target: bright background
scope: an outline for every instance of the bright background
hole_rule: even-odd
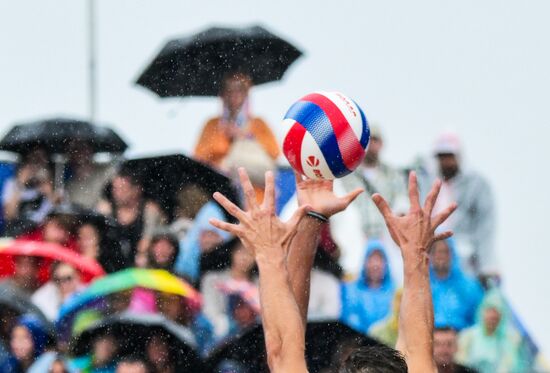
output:
[[[461,134],[465,144],[465,163],[490,179],[498,205],[498,251],[506,290],[513,304],[546,352],[550,352],[550,282],[544,274],[549,272],[550,250],[546,234],[550,202],[548,165],[550,150],[546,136],[550,135],[550,51],[548,46],[550,2],[544,0],[430,1],[260,1],[109,0],[97,0],[98,120],[116,128],[132,146],[129,154],[164,153],[175,151],[191,152],[204,120],[220,111],[217,99],[199,98],[162,100],[132,83],[168,38],[198,31],[212,25],[240,25],[261,24],[294,43],[306,53],[289,71],[283,82],[265,85],[254,89],[252,103],[254,112],[268,120],[275,132],[280,136],[279,123],[289,105],[296,99],[313,90],[339,90],[354,98],[366,111],[367,117],[381,124],[387,140],[385,159],[397,165],[406,165],[417,155],[428,155],[434,138],[444,128],[454,128]],[[14,122],[61,114],[85,118],[88,114],[87,75],[87,2],[83,0],[0,0],[0,132],[6,132]]]

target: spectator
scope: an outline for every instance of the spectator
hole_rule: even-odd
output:
[[[175,354],[166,337],[157,334],[152,336],[146,343],[145,351],[147,360],[152,367],[154,372],[159,373],[176,373],[176,359]]]
[[[399,316],[401,304],[402,293],[402,289],[397,289],[392,302],[392,313],[388,317],[373,324],[369,330],[368,334],[379,341],[390,347],[395,347],[397,342],[398,334]]]
[[[385,249],[380,241],[373,240],[368,243],[362,271],[360,277],[354,282],[342,285],[342,320],[351,327],[363,333],[367,333],[371,325],[387,316],[390,312],[391,302],[394,295],[395,289],[389,268]]]
[[[451,237],[443,241],[438,241],[432,246],[430,254],[430,279],[434,309],[435,326],[448,326],[458,331],[466,327],[473,325],[476,311],[483,297],[483,290],[480,283],[474,278],[468,275],[462,270],[460,261],[456,253],[455,242]]]
[[[78,371],[94,373],[115,373],[116,361],[119,346],[117,341],[114,336],[107,332],[96,336],[92,343],[90,355],[75,358],[71,363],[72,368]]]
[[[42,354],[33,364],[28,370],[27,373],[42,373],[46,372],[51,373],[66,373],[73,372],[73,370],[69,370],[69,365],[65,358],[56,352],[54,351],[47,351]]]
[[[174,218],[170,225],[170,229],[178,238],[178,240],[182,240],[193,225],[193,222],[200,210],[210,199],[210,195],[197,185],[193,184],[181,188],[181,190],[176,193],[175,200],[176,205],[174,211]]]
[[[434,359],[439,373],[475,373],[476,371],[465,366],[459,364],[455,362],[455,355],[458,349],[457,340],[457,332],[452,327],[437,327],[434,331]]]
[[[37,357],[41,355],[47,344],[48,338],[45,327],[39,319],[33,315],[23,315],[17,321],[11,332],[10,343],[10,349],[11,355],[0,367],[0,371],[4,373],[21,373],[26,372],[29,367],[33,364]]]
[[[179,253],[179,244],[175,236],[167,232],[159,232],[152,237],[148,253],[148,268],[163,269],[173,272],[176,259]]]
[[[251,174],[252,182],[258,186],[263,185],[265,170],[275,168],[274,160],[279,156],[279,148],[276,140],[268,125],[261,118],[252,117],[249,111],[249,104],[248,97],[252,82],[251,78],[247,75],[242,73],[230,73],[223,78],[220,95],[223,105],[223,111],[221,117],[217,117],[207,122],[198,141],[195,151],[196,158],[216,168],[234,172],[238,166],[244,166]],[[256,194],[260,201],[263,196],[262,188],[256,188]]]
[[[11,236],[17,236],[30,231],[40,225],[58,202],[50,172],[46,164],[42,162],[33,163],[38,156],[31,152],[29,156],[22,161],[17,170],[15,178],[6,181],[2,195],[2,201],[4,209],[4,217],[6,224],[6,235]]]
[[[403,213],[407,211],[408,207],[405,179],[401,172],[381,160],[381,153],[383,149],[384,143],[380,129],[376,126],[371,126],[371,136],[363,163],[351,174],[341,179],[336,179],[333,186],[338,195],[350,192],[358,188],[363,188],[366,192],[357,197],[356,201],[340,214],[335,215],[331,220],[331,232],[337,244],[342,250],[341,263],[347,273],[356,274],[361,270],[360,265],[366,239],[374,239],[383,241],[391,250],[395,247],[387,235],[387,230],[383,219],[377,210],[371,198],[374,193],[379,193],[385,196],[392,209],[398,213]],[[393,278],[399,280],[402,272],[401,260],[398,248],[396,248],[389,253],[389,262]]]
[[[230,291],[227,295],[229,318],[229,331],[225,337],[228,338],[238,335],[243,331],[257,324],[260,316],[259,295],[257,287],[253,284],[249,283],[244,287],[239,290],[241,291]]]
[[[198,212],[192,226],[188,232],[180,243],[180,251],[176,260],[175,267],[175,272],[185,277],[194,282],[199,281],[200,271],[200,260],[201,254],[210,252],[221,243],[229,238],[229,234],[214,227],[209,223],[209,219],[214,218],[225,220],[225,216],[219,206],[214,201],[208,201]]]
[[[128,170],[122,169],[115,177],[112,182],[112,201],[102,200],[98,206],[98,211],[108,216],[112,216],[118,224],[119,233],[119,241],[121,245],[121,251],[125,261],[124,267],[129,267],[139,264],[142,266],[146,263],[146,250],[150,241],[151,235],[155,228],[162,224],[165,218],[159,206],[154,202],[145,200],[143,196],[141,184],[139,180]]]
[[[30,256],[15,256],[13,260],[14,264],[14,271],[13,275],[1,281],[0,284],[8,286],[29,296],[31,296],[38,288],[40,284],[39,279],[39,269],[41,261],[39,258]]]
[[[499,289],[492,289],[485,296],[479,309],[475,325],[461,332],[459,339],[459,347],[457,355],[457,361],[476,369],[481,373],[508,372],[522,372],[526,370],[525,363],[521,358],[521,340],[519,335],[512,326],[508,318],[509,314],[507,305]]]
[[[126,356],[119,361],[116,368],[116,373],[151,373],[152,371],[150,370],[147,362],[141,358],[136,356]]]
[[[44,314],[51,322],[56,320],[61,306],[71,295],[82,288],[80,281],[79,275],[75,268],[69,264],[61,262],[53,262],[51,269],[50,281],[43,285],[32,295],[31,300]]]
[[[68,151],[68,166],[66,174],[65,189],[66,195],[69,202],[87,209],[93,209],[100,201],[103,190],[110,179],[114,176],[116,168],[112,162],[99,164],[93,161],[94,154],[92,146],[88,143],[83,141],[75,140],[69,144]]]
[[[212,326],[199,309],[190,304],[188,300],[178,295],[165,293],[160,293],[157,298],[158,306],[159,311],[166,317],[171,320],[190,329],[195,337],[198,347],[200,353],[205,355],[214,344]]]
[[[100,263],[104,270],[108,273],[115,272],[124,268],[125,263],[125,259],[122,254],[118,240],[113,232],[114,228],[108,227],[106,222],[96,219],[85,219],[77,229],[76,238],[79,251],[84,257],[95,260]]]
[[[458,206],[457,210],[446,224],[447,228],[453,230],[459,252],[459,256],[468,271],[480,276],[493,276],[498,274],[498,270],[494,250],[495,220],[495,213],[492,190],[484,178],[478,174],[465,169],[462,164],[462,149],[460,141],[457,135],[453,133],[444,133],[435,141],[434,153],[437,158],[439,169],[439,175],[443,180],[440,196],[434,209],[434,214],[438,213],[445,206],[450,202],[456,202]],[[426,182],[425,187],[430,183]]]
[[[212,324],[214,328],[214,334],[217,338],[221,338],[225,336],[229,333],[231,324],[229,304],[228,298],[218,285],[232,281],[238,283],[249,284],[253,279],[254,259],[239,240],[235,240],[231,252],[231,261],[230,268],[222,271],[213,271],[208,273],[203,277],[201,285],[201,291],[204,301],[203,312]]]

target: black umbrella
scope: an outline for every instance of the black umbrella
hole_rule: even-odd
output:
[[[214,96],[218,95],[222,78],[226,73],[236,71],[249,74],[255,85],[280,80],[287,69],[303,53],[286,41],[259,26],[242,28],[224,28],[214,27],[188,37],[169,41],[137,80],[137,84],[146,87],[162,97],[185,96]]]
[[[4,137],[0,142],[0,150],[21,153],[25,153],[38,146],[44,147],[48,152],[61,154],[65,154],[70,143],[75,140],[85,142],[89,144],[95,152],[108,152],[117,153],[122,152],[127,149],[127,144],[111,129],[94,125],[90,123],[78,120],[59,118],[41,120],[24,124],[15,125]]]
[[[308,368],[311,373],[319,372],[325,369],[333,367],[335,359],[343,354],[345,349],[354,348],[361,346],[371,346],[380,344],[374,340],[357,332],[338,321],[325,321],[308,321],[306,332],[306,356]],[[207,362],[208,367],[212,370],[224,363],[238,362],[245,366],[248,372],[268,372],[265,349],[263,328],[260,324],[245,331],[236,337],[221,343],[209,356]]]
[[[189,157],[179,154],[129,160],[124,163],[123,168],[133,174],[141,181],[144,192],[147,197],[154,199],[159,202],[171,217],[176,203],[177,192],[188,185],[193,184],[199,187],[209,195],[217,191],[221,192],[233,201],[237,200],[237,195],[230,179],[225,176],[220,174],[209,167]]]
[[[171,321],[159,314],[134,314],[126,312],[103,319],[93,324],[74,339],[70,346],[72,353],[78,356],[89,353],[93,342],[96,337],[107,334],[113,335],[119,342],[119,356],[136,355],[145,356],[146,345],[152,337],[159,336],[166,341],[171,350],[171,358],[176,364],[176,372],[202,372],[203,364],[196,350],[196,343],[193,335],[190,330]]]
[[[39,318],[46,329],[51,339],[55,335],[53,326],[50,321],[46,318],[41,310],[35,305],[31,301],[27,295],[6,284],[0,284],[0,317],[2,326],[0,329],[0,335],[3,335],[10,330],[4,330],[4,328],[9,328],[11,325],[10,319],[14,320],[14,318],[24,314],[32,314]]]

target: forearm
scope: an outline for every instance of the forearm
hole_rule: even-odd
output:
[[[312,217],[305,217],[300,223],[296,234],[291,243],[287,262],[290,284],[297,305],[299,309],[304,329],[307,322],[307,318],[310,288],[310,277],[319,240],[322,227],[322,222]]]
[[[425,371],[433,368],[433,325],[434,321],[432,299],[429,277],[429,263],[427,254],[424,252],[412,256],[404,257],[404,284],[399,321],[399,336],[396,348],[404,354],[411,372],[418,371]]]
[[[273,258],[259,257],[257,261],[260,280],[260,297],[267,356],[270,369],[274,372],[306,372],[305,357],[305,334],[298,306],[291,289],[288,272],[284,258]]]

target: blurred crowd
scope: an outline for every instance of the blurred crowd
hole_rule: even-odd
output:
[[[187,371],[252,372],[245,362],[224,355],[224,346],[240,338],[259,323],[260,309],[255,261],[238,240],[208,224],[210,219],[230,220],[211,196],[212,186],[194,182],[181,185],[169,199],[160,200],[146,191],[144,185],[162,181],[164,176],[147,181],[118,153],[99,161],[90,142],[70,137],[61,169],[49,149],[38,145],[23,151],[17,164],[2,164],[2,229],[5,240],[0,241],[0,318],[0,372],[182,372]],[[342,194],[361,186],[365,191],[346,211],[332,218],[324,229],[311,279],[310,321],[333,321],[391,347],[396,345],[403,263],[370,196],[377,192],[386,197],[394,211],[407,211],[406,173],[416,169],[424,196],[435,177],[444,180],[437,208],[456,201],[459,208],[446,225],[456,236],[435,244],[430,250],[430,272],[435,316],[434,353],[440,372],[529,372],[535,369],[537,350],[500,289],[501,276],[495,255],[495,210],[493,194],[485,178],[466,166],[460,137],[450,131],[435,138],[431,157],[412,161],[406,168],[398,168],[383,161],[385,139],[382,127],[372,123],[370,143],[363,163],[351,174],[334,182],[334,189]],[[280,161],[280,148],[267,123],[252,115],[248,97],[252,82],[245,74],[226,75],[220,94],[223,107],[221,115],[206,123],[192,158],[232,180],[237,166],[246,167],[261,199],[264,171],[277,170],[277,207],[283,217],[295,209],[293,172]]]

